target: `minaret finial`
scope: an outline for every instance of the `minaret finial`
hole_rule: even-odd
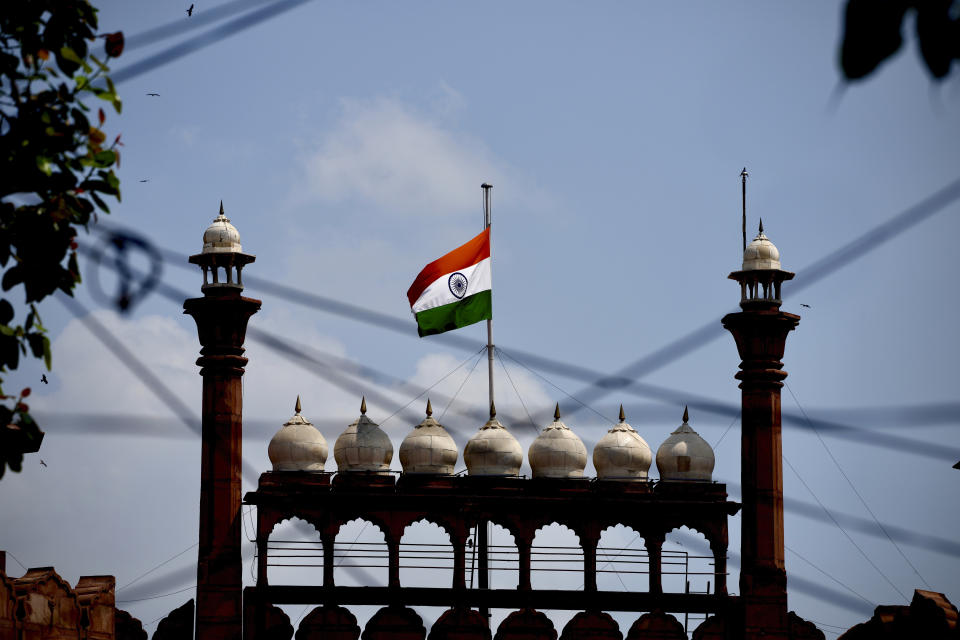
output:
[[[429,398],[429,396],[427,400],[426,411],[426,415],[427,417],[431,417],[433,412],[432,406]]]
[[[619,417],[620,423],[625,422],[625,414],[624,409],[622,403],[620,406]]]
[[[224,210],[222,198],[220,202],[219,214],[220,216],[224,216]]]
[[[561,416],[560,413],[559,407],[559,403],[556,403],[555,409],[554,418],[555,421],[559,421]]]
[[[362,399],[361,406],[360,410],[362,415],[365,415],[367,410],[366,402],[365,400],[365,396],[363,396]]]
[[[760,218],[759,221],[759,233],[762,234],[764,230],[763,227],[762,218]]]
[[[298,416],[301,412],[301,404],[300,395],[298,394],[295,405],[295,412]]]
[[[688,408],[689,407],[685,406],[684,413],[682,418],[684,423],[687,423],[689,419]]]
[[[495,418],[496,414],[496,410],[495,405],[493,401],[491,401],[490,406],[490,418],[491,420]]]

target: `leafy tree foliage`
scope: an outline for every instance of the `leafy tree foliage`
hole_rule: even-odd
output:
[[[903,42],[902,25],[909,11],[913,10],[916,14],[916,29],[920,52],[930,74],[937,80],[943,80],[949,73],[954,60],[960,60],[960,0],[848,0],[846,8],[844,33],[840,53],[841,68],[847,80],[856,80],[868,76],[885,60],[898,51]]]
[[[80,281],[75,242],[78,227],[85,226],[99,213],[110,213],[104,197],[120,198],[119,182],[112,168],[119,163],[119,135],[109,145],[103,128],[106,116],[102,107],[95,111],[83,101],[92,98],[103,100],[119,113],[122,105],[108,74],[107,59],[123,52],[123,33],[97,36],[97,10],[85,0],[18,0],[5,3],[0,15],[0,155],[3,161],[0,173],[0,264],[3,295],[22,290],[25,296],[21,322],[10,299],[0,298],[0,378],[18,365],[21,354],[43,359],[49,371],[51,364],[50,343],[35,305],[58,290],[70,295]],[[30,388],[8,396],[0,386],[0,477],[7,467],[19,472],[24,452],[38,451],[43,436],[26,403]],[[101,60],[90,51],[99,37],[104,37],[106,54]]]

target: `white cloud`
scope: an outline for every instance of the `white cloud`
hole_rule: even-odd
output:
[[[516,173],[501,159],[496,157],[482,141],[454,129],[444,123],[445,117],[464,108],[463,97],[445,83],[440,88],[434,117],[424,113],[398,100],[383,98],[371,101],[343,100],[341,115],[334,128],[326,132],[305,159],[304,182],[297,193],[298,199],[316,199],[328,203],[352,201],[368,204],[379,210],[397,215],[435,217],[480,210],[480,182],[492,182],[502,196],[533,208],[535,198],[542,198],[535,188],[520,185]]]

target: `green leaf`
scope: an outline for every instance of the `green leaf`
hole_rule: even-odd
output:
[[[43,356],[45,365],[48,371],[51,370],[52,355],[50,346],[51,344],[49,339],[44,335],[43,342]]]
[[[65,46],[60,49],[61,56],[66,59],[79,65],[84,64],[82,59],[78,56],[76,52],[69,47]]]
[[[41,156],[38,156],[36,159],[37,168],[47,176],[50,177],[52,174],[54,166],[49,159]]]

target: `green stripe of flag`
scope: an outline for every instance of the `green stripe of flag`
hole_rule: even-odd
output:
[[[423,336],[442,333],[450,330],[457,329],[484,320],[492,318],[492,303],[491,290],[488,289],[453,303],[426,310],[416,314],[419,336]]]

